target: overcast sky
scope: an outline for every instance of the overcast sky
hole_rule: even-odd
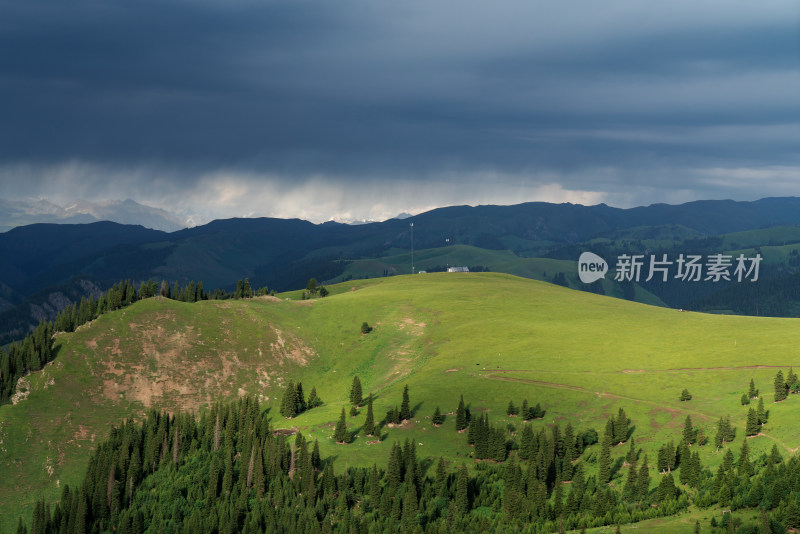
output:
[[[747,200],[770,196],[800,195],[800,1],[584,1],[270,0],[73,0],[69,2],[0,0],[0,195],[4,199],[42,197],[61,203],[76,199],[132,199],[202,221],[233,216],[302,217],[310,220],[382,218],[444,205],[511,204],[535,200],[628,206],[709,198]]]

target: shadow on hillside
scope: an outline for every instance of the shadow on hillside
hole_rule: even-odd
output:
[[[610,470],[610,479],[613,480],[617,473],[621,471],[625,458],[623,457],[618,457],[615,461]]]

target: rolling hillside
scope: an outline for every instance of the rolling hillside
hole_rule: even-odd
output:
[[[140,418],[147,408],[200,410],[214,400],[253,394],[259,397],[277,427],[298,428],[310,439],[319,439],[323,455],[335,455],[337,464],[364,465],[384,462],[392,441],[413,437],[420,457],[466,459],[471,451],[464,435],[454,432],[452,414],[439,429],[428,423],[437,404],[445,413],[454,411],[461,393],[474,414],[489,411],[493,422],[521,423],[504,415],[508,401],[541,403],[547,414],[533,426],[570,422],[578,428],[602,431],[606,418],[623,406],[631,419],[637,444],[654,458],[656,446],[671,439],[678,440],[686,414],[711,437],[719,417],[729,415],[739,431],[730,448],[740,447],[747,408],[738,402],[752,377],[768,402],[769,422],[750,444],[756,456],[777,444],[784,455],[799,449],[800,440],[791,423],[800,415],[800,398],[772,405],[772,380],[777,370],[800,365],[798,320],[704,315],[642,305],[510,276],[491,273],[434,274],[351,281],[331,287],[331,296],[307,302],[272,298],[188,304],[153,298],[104,316],[74,333],[58,336],[58,357],[43,370],[23,379],[15,404],[0,407],[0,530],[10,530],[39,496],[57,497],[63,484],[76,484],[94,444],[107,435],[110,425],[129,417]],[[408,385],[415,418],[401,428],[384,428],[382,442],[370,443],[359,435],[351,445],[336,445],[330,437],[355,373],[361,378],[365,393],[374,392],[376,420],[400,402],[403,386]],[[325,404],[288,421],[276,413],[283,386],[289,379],[301,380],[307,393],[314,386]],[[715,467],[723,457],[709,445],[700,449],[704,465]],[[347,422],[355,432],[364,422],[364,410]],[[678,401],[681,390],[688,387],[695,398],[686,404]],[[364,320],[375,328],[368,336],[359,333]],[[625,455],[622,444],[613,450],[614,456]]]
[[[403,273],[412,244],[410,221],[397,219],[361,225],[350,225],[328,222],[319,225],[296,219],[259,218],[218,220],[202,226],[170,233],[108,222],[70,225],[40,224],[21,227],[0,234],[0,256],[8,260],[0,265],[0,345],[21,338],[43,319],[51,320],[68,302],[106,289],[121,279],[179,282],[202,281],[206,287],[231,289],[236,280],[248,277],[253,286],[285,291],[303,287],[311,276],[323,281],[383,275],[384,271]],[[520,261],[531,257],[574,261],[584,249],[611,255],[646,251],[711,253],[757,247],[784,247],[798,242],[799,198],[767,198],[755,202],[703,201],[674,206],[662,204],[629,209],[534,202],[510,206],[453,206],[414,215],[414,249],[440,250],[433,267],[446,265],[449,257],[465,264],[538,279],[552,279],[550,264]],[[691,309],[703,309],[694,302],[723,288],[687,286],[637,286],[634,300]],[[771,315],[792,315],[800,300],[788,306],[774,302],[781,291],[758,297],[766,302],[754,303],[752,296],[724,294],[714,299],[725,301],[714,310],[750,314],[768,310]],[[766,256],[764,277],[779,277],[799,270],[800,259],[790,251],[776,250]],[[620,289],[604,284],[604,293],[621,297]],[[463,247],[456,254],[453,246]]]

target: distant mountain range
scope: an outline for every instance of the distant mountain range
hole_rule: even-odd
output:
[[[39,223],[82,224],[103,221],[110,221],[122,224],[139,225],[149,228],[171,232],[184,228],[188,225],[165,210],[146,206],[129,199],[123,201],[115,200],[111,201],[91,202],[84,200],[78,200],[65,206],[61,206],[43,199],[33,200],[0,200],[0,233],[15,227]]]
[[[301,220],[265,218],[217,220],[205,225],[168,232],[136,225],[107,222],[84,224],[38,224],[16,227],[0,235],[0,344],[23,333],[41,318],[49,319],[64,302],[107,287],[121,279],[143,280],[202,281],[206,289],[234,287],[236,280],[248,277],[253,287],[267,286],[279,291],[303,288],[311,276],[322,282],[348,277],[390,275],[398,271],[395,263],[380,261],[411,251],[411,221],[415,251],[468,244],[460,256],[466,265],[548,279],[555,277],[554,267],[526,267],[517,262],[499,261],[500,256],[475,254],[471,260],[468,250],[506,251],[513,258],[545,258],[574,262],[582,249],[609,254],[621,251],[718,251],[757,246],[784,247],[770,256],[765,275],[780,279],[800,273],[800,255],[791,248],[800,241],[797,230],[769,233],[759,229],[800,226],[800,198],[788,197],[745,202],[725,200],[692,202],[680,205],[659,204],[629,209],[568,204],[528,203],[511,206],[458,206],[437,209],[408,218],[354,225],[331,222],[316,224]],[[741,313],[769,310],[771,314],[794,314],[792,303],[769,306],[752,304],[741,296],[718,298],[710,294],[724,288],[684,286],[646,286],[647,290],[669,306],[686,307],[701,296],[718,308]],[[129,201],[113,205],[116,212],[142,213],[150,209]],[[581,288],[573,271],[565,272],[557,281]],[[73,215],[92,218],[103,215],[95,205]],[[639,294],[616,287],[605,290],[609,294]],[[772,292],[781,292],[787,281],[776,284]],[[719,237],[748,231],[752,233],[729,238]]]

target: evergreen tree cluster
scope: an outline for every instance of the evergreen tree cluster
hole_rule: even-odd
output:
[[[284,391],[279,410],[281,415],[286,418],[292,418],[309,409],[322,405],[323,401],[318,396],[314,386],[306,400],[301,381],[296,383],[290,379]]]
[[[19,378],[40,369],[55,358],[53,347],[53,324],[48,322],[41,322],[32,333],[28,334],[21,343],[12,343],[6,352],[0,348],[0,404],[7,403],[15,392]]]
[[[407,384],[404,388],[401,405],[399,409],[395,406],[388,410],[384,419],[384,424],[400,424],[412,418],[413,414],[410,405],[410,400],[408,387]]]
[[[30,524],[30,533],[117,532],[121,534],[151,532],[225,533],[284,532],[494,532],[506,529],[541,532],[619,524],[672,514],[686,507],[687,500],[667,474],[654,493],[628,500],[610,486],[598,485],[594,477],[588,477],[579,458],[572,459],[569,444],[580,442],[572,428],[538,432],[527,447],[530,459],[519,461],[515,455],[501,465],[478,463],[472,477],[464,464],[456,468],[439,459],[426,477],[412,440],[392,444],[385,468],[351,468],[337,474],[333,460],[321,458],[317,441],[310,444],[300,432],[293,437],[273,432],[255,397],[245,397],[229,405],[216,404],[197,419],[187,414],[170,415],[151,411],[141,423],[127,421],[94,450],[81,485],[64,487],[58,503],[37,502]],[[788,471],[779,478],[792,487],[800,480],[800,462],[794,461],[790,472],[778,459],[771,469]],[[565,463],[574,467],[569,488],[562,483]],[[776,507],[788,492],[772,492]],[[649,488],[649,478],[636,480],[639,488]],[[19,532],[29,532],[22,521]]]
[[[521,409],[517,412],[515,407],[514,415],[520,415],[524,421],[535,419],[542,419],[546,414],[546,412],[538,402],[534,407],[529,407],[528,400],[524,399],[521,405]],[[509,409],[514,407],[513,401],[509,401]],[[510,412],[508,415],[512,415]]]
[[[774,380],[774,401],[779,402],[784,400],[788,397],[789,393],[795,394],[800,392],[800,382],[797,375],[794,372],[792,368],[790,368],[785,379],[781,370],[778,371]]]
[[[730,422],[730,417],[721,417],[717,424],[717,430],[714,441],[715,447],[718,449],[727,442],[732,442],[735,438],[735,431]]]
[[[498,462],[502,462],[506,459],[509,445],[507,442],[504,429],[490,424],[488,414],[484,413],[483,415],[471,420],[468,431],[468,443],[474,445],[474,454],[476,459],[491,459]]]
[[[301,292],[301,300],[306,300],[317,297],[317,296],[323,298],[328,296],[329,292],[326,287],[320,286],[315,278],[311,278],[308,283],[305,291]]]

